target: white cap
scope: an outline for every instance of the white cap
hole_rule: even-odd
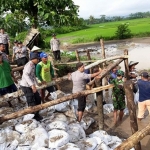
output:
[[[31,50],[31,52],[32,52],[42,49],[36,46],[34,46]]]

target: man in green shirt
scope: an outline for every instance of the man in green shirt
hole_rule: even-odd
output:
[[[14,83],[15,80],[16,83],[18,81],[16,80],[11,72],[11,68],[8,62],[4,61],[3,62],[2,56],[2,52],[0,52],[0,96],[4,95],[8,93],[16,92],[17,90],[17,88],[15,84]],[[10,102],[9,101],[9,105],[12,106]],[[13,80],[12,77],[14,78],[14,81]]]
[[[40,54],[41,62],[38,63],[36,67],[36,75],[38,79],[39,80],[40,80],[42,84],[46,84],[47,82],[51,82],[52,80],[53,77],[54,79],[54,71],[50,61],[49,62],[48,57],[46,53],[43,52]],[[52,86],[51,86],[46,88],[41,90],[42,103],[43,102],[45,101],[43,100],[47,101],[51,100],[47,98],[50,96],[50,92],[53,92],[54,91],[54,87]],[[45,96],[45,89],[49,92],[48,93],[46,97]]]

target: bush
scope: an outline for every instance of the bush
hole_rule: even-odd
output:
[[[127,24],[122,24],[117,27],[117,31],[116,31],[115,35],[117,39],[122,39],[131,38],[132,37],[131,30],[129,29]]]
[[[28,33],[28,31],[25,31],[20,33],[16,36],[15,40],[22,41],[22,43],[25,39]]]

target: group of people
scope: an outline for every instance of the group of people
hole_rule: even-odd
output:
[[[147,108],[148,110],[150,115],[150,88],[149,75],[147,72],[143,72],[138,76],[141,76],[141,79],[137,79],[138,75],[136,71],[135,66],[140,62],[136,62],[132,61],[129,64],[129,72],[130,80],[132,80],[134,88],[133,92],[135,93],[138,92],[138,98],[137,96],[138,104],[138,114],[137,118],[140,122],[144,117],[144,115]],[[117,123],[117,112],[119,109],[119,120],[121,123],[124,113],[125,112],[123,112],[126,106],[125,99],[125,92],[123,86],[123,77],[125,78],[124,72],[120,70],[117,70],[116,66],[115,68],[113,68],[110,74],[110,77],[109,82],[112,84],[114,84],[114,87],[112,91],[112,98],[114,109],[114,125],[118,124]],[[134,95],[135,97],[135,94]]]
[[[23,72],[21,72],[22,78],[20,84],[21,89],[24,93],[27,100],[28,106],[33,106],[41,104],[41,102],[50,101],[49,97],[51,92],[52,92],[56,89],[52,86],[42,89],[40,95],[35,85],[41,85],[51,81],[55,79],[54,72],[51,62],[48,59],[48,55],[44,52],[39,52],[40,48],[35,46],[30,50],[19,41],[14,41],[12,61],[16,61],[18,66],[24,66]],[[7,34],[5,34],[4,29],[1,29],[0,38],[0,96],[17,91],[17,88],[15,84],[17,81],[12,73],[8,58],[10,42]],[[138,120],[143,119],[146,108],[150,111],[150,88],[149,75],[146,71],[141,73],[141,79],[137,80],[138,73],[136,73],[135,66],[139,63],[131,61],[129,64],[130,78],[133,82],[136,90],[133,92],[139,92],[138,105]],[[119,110],[119,119],[121,122],[124,114],[123,110],[124,110],[126,106],[125,101],[125,92],[123,86],[123,78],[125,76],[123,71],[119,70],[115,67],[110,73],[109,83],[114,84],[114,87],[112,91],[112,98],[114,109],[114,124],[117,124],[117,111]],[[86,83],[92,78],[100,78],[99,74],[103,71],[99,68],[94,68],[97,70],[90,74],[85,71],[83,62],[79,62],[75,65],[77,70],[69,75],[69,79],[73,81],[73,86],[72,93],[80,92],[86,89]],[[50,42],[51,49],[53,52],[55,60],[60,62],[61,59],[59,45],[60,47],[60,41],[57,39],[55,34],[52,34],[53,37]],[[83,116],[84,111],[86,106],[86,96],[79,96],[78,101],[78,110],[77,119],[79,123]],[[38,112],[36,112],[34,118],[38,121],[42,119]],[[45,90],[49,93],[45,96]],[[27,51],[30,51],[30,55],[28,55]]]
[[[23,72],[22,70],[21,73],[22,78],[20,82],[20,87],[24,93],[27,100],[28,107],[29,106],[33,106],[43,103],[47,101],[50,101],[52,99],[49,99],[50,93],[54,91],[56,89],[52,86],[48,87],[44,89],[42,89],[40,95],[37,90],[36,85],[40,85],[45,84],[50,81],[54,79],[54,71],[51,63],[48,59],[48,55],[44,52],[39,52],[40,48],[36,46],[34,46],[31,50],[31,52],[26,46],[25,47],[21,41],[16,41],[15,39],[14,43],[13,50],[12,62],[16,62],[17,66],[24,66]],[[9,52],[8,47],[4,44],[5,38],[3,37],[5,37],[9,40],[8,35],[3,35],[2,37],[0,33],[0,82],[0,96],[2,96],[8,93],[16,92],[17,90],[15,83],[18,83],[12,72],[9,59]],[[50,41],[51,45],[51,49],[53,50],[55,59],[60,61],[60,52],[59,47],[60,43],[57,39],[55,34],[53,34],[53,39]],[[39,121],[43,118],[39,115],[39,112],[36,112],[34,118]],[[48,93],[45,97],[45,90],[47,89]],[[9,101],[9,106],[12,106],[10,102]],[[28,56],[28,52],[29,50],[30,54]]]

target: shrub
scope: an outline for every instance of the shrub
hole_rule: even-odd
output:
[[[115,35],[117,39],[122,39],[131,38],[132,34],[131,35],[131,30],[129,29],[127,24],[122,24],[117,27],[117,31],[116,31]]]
[[[24,32],[19,33],[16,37],[15,39],[19,41],[22,41],[22,43],[25,39],[28,33],[28,31],[24,31]]]

